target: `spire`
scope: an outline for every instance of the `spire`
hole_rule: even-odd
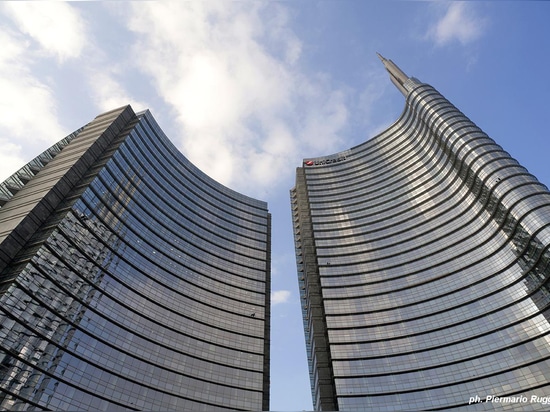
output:
[[[410,78],[391,60],[384,58],[380,53],[376,53],[384,65],[387,71],[389,72],[392,83],[400,90],[402,94],[406,96],[407,92],[404,87],[404,83]]]

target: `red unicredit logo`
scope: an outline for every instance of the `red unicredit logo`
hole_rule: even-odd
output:
[[[313,160],[306,161],[303,163],[307,166],[310,166],[327,165],[344,161],[346,160],[346,156],[341,156],[337,158],[332,158],[321,160],[317,160],[313,161]]]

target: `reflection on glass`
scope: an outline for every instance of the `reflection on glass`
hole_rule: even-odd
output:
[[[49,409],[60,410],[108,410],[120,408],[131,410],[263,410],[269,401],[265,377],[268,372],[269,288],[269,217],[265,203],[241,195],[225,188],[201,173],[171,145],[148,112],[139,114],[130,133],[119,137],[31,239],[28,246],[1,275],[3,287],[0,298],[0,408],[11,410]]]

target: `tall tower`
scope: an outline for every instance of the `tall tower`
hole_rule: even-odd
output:
[[[298,168],[291,198],[299,280],[314,405],[317,410],[378,411],[445,409],[479,403],[477,409],[548,409],[535,398],[548,392],[550,383],[550,322],[548,318],[550,299],[550,191],[432,87],[404,74],[393,62],[380,56],[393,82],[406,98],[405,110],[393,125],[367,142],[334,155],[304,160],[303,166]]]
[[[212,180],[188,161],[169,141],[148,111],[135,114],[130,105],[101,115],[30,162],[0,185],[0,410],[269,410],[270,218],[266,204],[233,191]]]

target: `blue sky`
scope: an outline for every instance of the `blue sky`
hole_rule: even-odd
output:
[[[149,108],[168,136],[192,162],[212,177],[234,189],[269,202],[273,216],[272,407],[274,411],[311,410],[311,404],[290,221],[289,190],[293,186],[295,169],[306,158],[336,153],[367,140],[397,120],[405,100],[390,82],[376,55],[377,51],[398,64],[404,72],[434,86],[545,184],[550,185],[548,120],[550,116],[550,2],[538,1],[437,2],[423,1],[261,1],[115,2],[0,2],[0,180],[8,176],[38,153],[104,111],[130,103],[136,111]]]

